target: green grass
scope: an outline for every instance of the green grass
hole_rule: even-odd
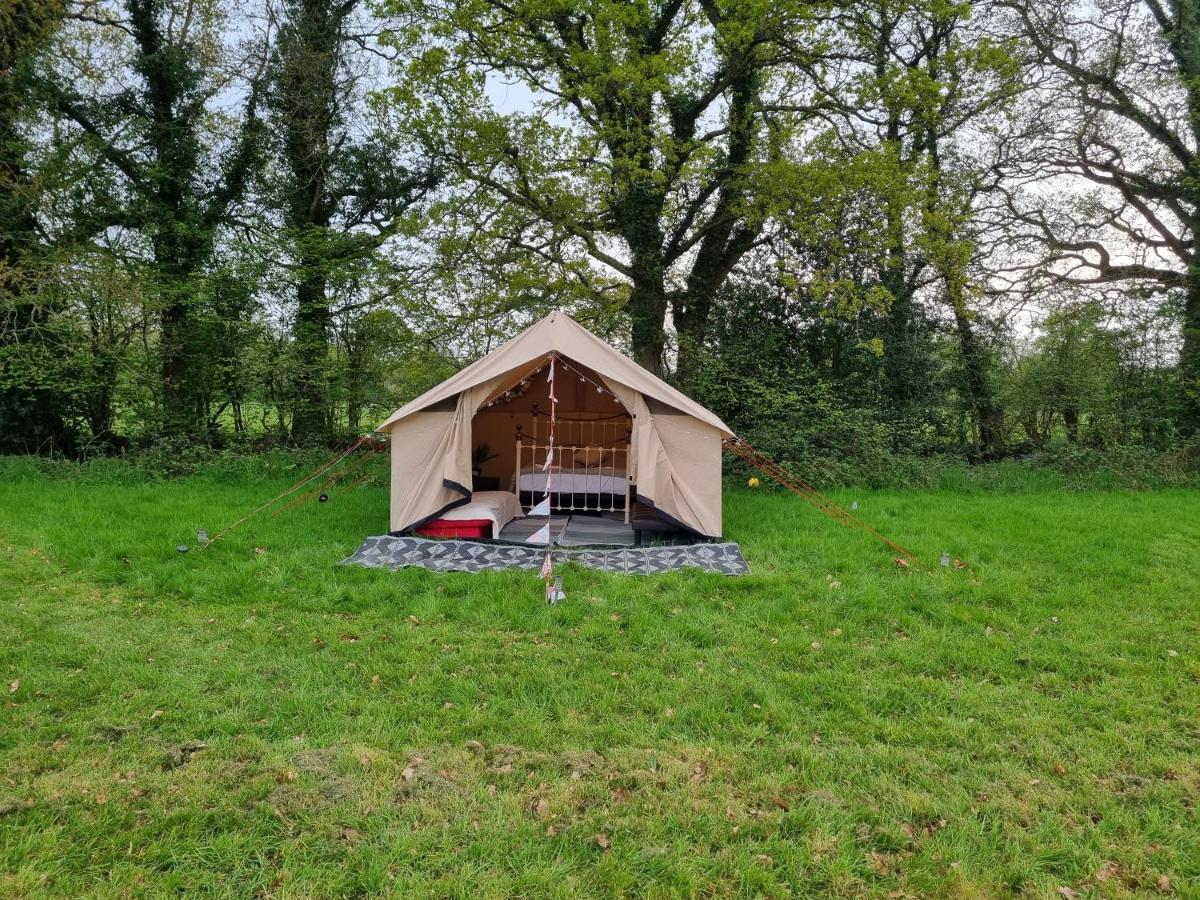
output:
[[[1045,491],[841,492],[874,525],[933,562],[943,549],[970,562],[969,570],[899,571],[886,550],[781,493],[729,492],[726,533],[741,542],[755,574],[738,580],[689,572],[640,580],[569,568],[564,606],[547,608],[534,574],[445,575],[364,570],[335,565],[387,520],[385,491],[368,488],[251,523],[203,553],[176,553],[204,525],[212,531],[288,484],[297,472],[277,464],[148,484],[116,465],[44,472],[28,462],[5,461],[0,474],[0,895],[399,896],[1005,896],[1200,894],[1200,491],[1058,493]]]

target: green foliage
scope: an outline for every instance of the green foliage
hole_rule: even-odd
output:
[[[758,238],[794,183],[790,144],[811,115],[778,96],[820,50],[819,8],[804,2],[716,4],[610,0],[571,4],[524,0],[509,5],[470,0],[395,0],[385,5],[406,23],[391,38],[407,63],[406,78],[388,94],[403,123],[447,170],[449,183],[473,201],[463,213],[535,254],[552,275],[567,271],[594,278],[577,260],[589,258],[627,281],[632,355],[654,372],[664,370],[665,318],[670,307],[677,330],[699,339],[713,294]],[[512,79],[530,92],[530,109],[503,111],[488,96],[489,78]],[[688,343],[683,343],[679,367],[687,370]]]
[[[69,390],[54,378],[58,365],[30,366],[31,357],[42,356],[50,329],[48,302],[38,295],[36,271],[42,264],[38,215],[44,187],[33,167],[35,142],[27,131],[38,119],[32,70],[61,21],[65,10],[60,0],[8,0],[0,5],[0,452],[72,452],[75,438],[67,422]]]
[[[1139,337],[1135,331],[1110,323],[1110,316],[1097,305],[1072,306],[1047,316],[1029,352],[1018,357],[1003,379],[1003,400],[1015,425],[1019,425],[1028,443],[1039,448],[1057,436],[1096,446],[1141,443],[1161,450],[1171,446],[1176,440],[1170,408],[1178,403],[1177,376],[1170,370],[1142,364],[1134,355]]]
[[[1071,442],[1106,451],[1137,445],[1170,454],[1187,431],[1188,375],[1179,365],[1180,326],[1197,304],[1172,272],[1169,291],[1126,292],[1101,313],[1094,293],[1038,297],[1063,306],[1031,336],[1011,332],[988,292],[1008,234],[1024,235],[1013,254],[1033,254],[1038,243],[996,211],[997,183],[1021,143],[1006,141],[1026,95],[1029,42],[993,4],[923,0],[848,3],[482,0],[286,0],[275,7],[275,28],[259,33],[253,11],[223,1],[121,0],[66,17],[64,5],[13,0],[0,9],[0,450],[90,455],[155,447],[164,434],[217,448],[334,441],[363,429],[555,307],[566,311],[708,403],[751,439],[825,483],[934,482],[951,458],[990,459]]]
[[[714,308],[709,343],[693,384],[694,395],[720,415],[733,430],[773,457],[792,463],[807,479],[826,484],[855,483],[888,484],[891,470],[908,454],[925,455],[957,449],[946,421],[945,384],[938,372],[941,364],[932,351],[934,334],[926,333],[930,347],[911,379],[919,388],[907,415],[900,416],[890,407],[884,390],[886,345],[881,350],[878,334],[886,319],[873,310],[861,310],[854,318],[820,314],[824,304],[804,292],[757,283],[736,283],[723,290]]]

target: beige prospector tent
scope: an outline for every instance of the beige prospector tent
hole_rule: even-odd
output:
[[[493,486],[517,490],[509,480],[520,463],[520,435],[538,427],[539,401],[543,420],[548,406],[544,378],[532,378],[554,355],[563,361],[561,386],[556,378],[559,417],[577,422],[618,423],[628,449],[621,475],[639,502],[652,506],[664,517],[704,537],[722,536],[721,480],[722,440],[733,433],[718,417],[615,350],[563,313],[553,312],[510,341],[396,411],[376,430],[389,433],[391,446],[391,531],[398,534],[419,526],[470,498],[474,466],[483,466],[478,475],[490,475]]]

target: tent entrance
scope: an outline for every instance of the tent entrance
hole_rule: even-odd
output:
[[[560,512],[616,516],[628,522],[631,498],[632,416],[607,388],[602,378],[585,366],[560,357],[555,373],[555,388],[558,401],[554,436],[555,452],[549,468],[546,464],[550,448],[550,408],[547,360],[514,378],[512,383],[494,392],[472,419],[474,489],[508,490],[517,494],[526,511],[545,497],[548,483],[552,507]]]

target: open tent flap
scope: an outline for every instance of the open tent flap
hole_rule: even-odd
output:
[[[671,520],[704,536],[719,537],[722,532],[721,480],[720,473],[722,431],[664,404],[649,398],[616,381],[605,378],[605,383],[633,415],[633,452],[630,458],[630,476],[637,486],[638,499],[652,506]]]
[[[453,505],[469,501],[472,481],[472,422],[475,410],[510,374],[506,373],[484,383],[463,391],[457,397],[445,399],[429,409],[408,415],[391,425],[391,499],[390,530],[398,533],[417,527]]]
[[[397,422],[391,429],[391,495],[390,528],[394,533],[417,526],[458,501],[466,502],[468,498],[460,491],[445,483],[445,459],[453,453],[458,402],[449,401],[431,409],[413,414]]]
[[[643,480],[638,482],[639,498],[650,499],[655,508],[677,522],[708,537],[716,538],[722,535],[722,488],[720,468],[722,435],[717,429],[667,407],[653,414],[653,432],[658,444],[655,453],[656,462],[652,486],[642,489]],[[652,408],[659,404],[649,401]]]

